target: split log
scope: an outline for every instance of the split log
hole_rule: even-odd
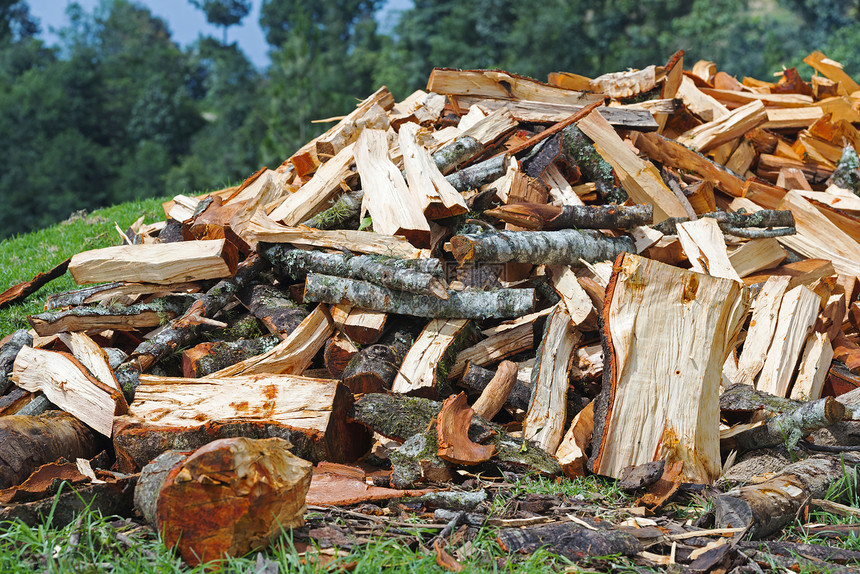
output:
[[[501,289],[494,291],[448,291],[449,299],[432,298],[401,291],[396,291],[360,281],[312,273],[307,276],[304,297],[305,302],[315,301],[332,304],[347,304],[371,310],[422,317],[443,318],[504,318],[520,316],[531,312],[534,302],[534,289]]]
[[[501,177],[505,173],[508,156],[505,154],[501,154],[489,159],[446,176],[446,180],[458,191],[465,191],[471,189],[476,189]]]
[[[140,373],[149,368],[156,362],[180,347],[186,346],[196,339],[202,324],[224,308],[234,295],[250,284],[267,265],[261,257],[251,256],[240,265],[234,277],[221,281],[211,288],[180,317],[171,321],[164,329],[151,339],[140,344],[134,351],[128,360],[116,370],[116,376],[129,402],[133,397]]]
[[[10,335],[8,339],[0,348],[0,395],[4,395],[12,383],[10,376],[11,376],[15,359],[22,348],[26,346],[32,346],[33,342],[33,338],[25,329],[19,329]]]
[[[599,196],[604,202],[623,203],[628,197],[626,191],[618,185],[615,174],[612,167],[594,147],[594,142],[588,137],[575,124],[565,128],[562,132],[563,136],[562,143],[565,153],[586,178],[594,182]]]
[[[209,376],[213,378],[233,377],[239,375],[282,374],[302,374],[310,365],[317,352],[321,349],[333,332],[333,322],[325,305],[320,305],[305,318],[287,338],[264,354],[253,356],[240,362],[223,368]]]
[[[438,447],[438,456],[444,460],[460,465],[474,465],[489,460],[493,455],[496,448],[492,445],[482,445],[472,442],[468,435],[471,424],[471,420],[476,411],[467,405],[465,392],[453,395],[444,401],[437,417],[436,427]]]
[[[561,122],[582,110],[584,106],[520,100],[503,100],[482,98],[466,96],[456,96],[457,105],[463,108],[477,104],[482,110],[493,111],[505,107],[517,121],[523,123],[556,123]],[[631,129],[643,131],[655,131],[658,127],[652,114],[649,110],[620,107],[607,107],[603,106],[597,108],[598,113],[617,129]]]
[[[764,425],[749,429],[732,437],[738,448],[745,450],[751,450],[785,444],[789,451],[793,450],[799,440],[816,430],[829,426],[841,420],[847,411],[843,405],[831,397],[803,403],[796,408],[771,417],[766,420]]]
[[[167,285],[115,282],[87,287],[50,296],[46,299],[45,307],[46,311],[70,307],[93,304],[101,304],[107,306],[117,303],[124,304],[133,304],[139,301],[142,297],[157,298],[186,295],[201,291],[199,284],[195,282],[186,282]]]
[[[97,379],[106,386],[121,392],[119,384],[114,374],[107,352],[83,332],[63,333],[58,337],[71,352],[74,357]]]
[[[502,408],[507,401],[510,394],[517,381],[517,364],[510,361],[502,361],[499,365],[496,372],[484,388],[481,393],[480,397],[476,400],[472,406],[476,414],[490,421]]]
[[[366,394],[357,400],[349,415],[352,419],[389,438],[400,441],[405,441],[409,438],[418,435],[424,435],[441,408],[441,403],[422,398],[399,395],[375,394]],[[494,464],[504,469],[519,472],[534,472],[544,475],[554,476],[560,474],[561,470],[553,457],[529,441],[512,437],[499,426],[487,421],[479,416],[473,416],[469,434],[472,441],[495,445],[496,453],[487,464]],[[435,432],[431,433],[435,443]]]
[[[345,385],[354,393],[384,392],[391,389],[400,367],[410,348],[418,329],[413,325],[402,323],[386,334],[380,343],[371,345],[362,349],[356,353],[344,370],[341,378]]]
[[[469,389],[474,392],[482,393],[494,378],[495,374],[491,371],[469,362],[459,386]],[[525,382],[521,381],[515,375],[515,382],[505,401],[506,406],[523,411],[527,410],[530,401],[531,391],[529,387]]]
[[[324,349],[324,364],[329,373],[335,378],[342,380],[344,379],[344,371],[354,356],[360,351],[351,340],[339,333],[335,333],[326,343]]]
[[[333,201],[332,205],[309,219],[301,223],[301,225],[322,230],[329,230],[345,228],[350,223],[354,223],[353,228],[358,227],[358,221],[360,213],[363,194],[362,189],[341,194],[337,199]]]
[[[134,502],[146,520],[160,535],[165,545],[170,548],[176,547],[185,561],[192,566],[213,560],[241,556],[266,547],[285,530],[304,525],[305,499],[311,480],[313,464],[289,453],[290,443],[280,438],[257,440],[240,437],[215,441],[189,455],[171,450],[144,467],[135,490]]]
[[[423,247],[429,245],[430,231],[429,225],[423,215],[423,201],[414,191],[409,188],[400,172],[390,160],[386,132],[381,130],[365,129],[358,137],[355,153],[358,172],[361,178],[364,192],[362,211],[367,211],[372,218],[375,232],[386,235],[400,235],[406,237],[411,243]]]
[[[851,372],[857,374],[860,370],[860,346],[854,339],[850,339],[840,332],[833,342],[833,351],[835,360],[845,365],[846,369]]]
[[[262,322],[272,334],[288,334],[294,331],[309,314],[305,308],[297,304],[285,294],[271,285],[259,284],[252,287],[249,292],[240,298],[249,311]]]
[[[4,445],[0,457],[0,488],[7,488],[21,483],[35,470],[40,466],[64,458],[71,461],[80,458],[89,459],[97,455],[100,449],[99,442],[96,435],[81,422],[72,415],[62,412],[55,411],[37,416],[11,415],[0,417],[0,441]]]
[[[729,254],[729,259],[737,274],[742,278],[761,270],[776,267],[787,257],[788,253],[781,247],[775,238],[763,238],[761,239],[754,239],[743,244]]]
[[[411,122],[401,126],[399,132],[399,143],[403,158],[405,176],[412,194],[420,198],[423,206],[422,211],[427,218],[434,219],[456,216],[467,212],[468,208],[463,198],[444,177],[434,160],[426,149],[417,142],[419,125]],[[482,148],[483,146],[473,138],[468,138]],[[440,155],[440,162],[446,161]]]
[[[369,435],[360,427],[348,421],[347,414],[352,404],[352,394],[337,381],[288,375],[256,375],[215,379],[211,378],[187,379],[142,375],[138,393],[128,415],[116,419],[114,438],[120,470],[129,472],[142,467],[163,452],[173,449],[198,448],[216,439],[240,436],[251,438],[281,437],[291,441],[296,455],[312,461],[352,462],[369,449]]]
[[[682,481],[709,484],[719,476],[721,469],[718,429],[719,409],[719,387],[723,364],[741,327],[748,305],[748,289],[735,281],[693,273],[625,253],[616,260],[603,308],[605,360],[603,388],[595,406],[594,457],[589,463],[593,472],[618,478],[624,467],[662,459],[671,464],[678,460],[684,461]],[[646,370],[631,365],[651,365]]]
[[[834,355],[833,347],[827,332],[822,333],[815,330],[807,339],[795,380],[792,386],[790,398],[807,401],[820,399],[824,383]]]
[[[776,327],[781,302],[789,286],[790,278],[781,276],[773,276],[768,278],[752,305],[752,316],[743,349],[738,360],[738,370],[732,378],[732,383],[741,383],[753,386],[756,378],[764,365]]]
[[[691,270],[697,272],[716,277],[721,277],[741,281],[740,277],[731,264],[726,250],[725,239],[716,221],[709,218],[702,218],[698,220],[678,224],[677,231],[681,245],[691,265]]]
[[[12,379],[18,386],[32,392],[42,391],[49,400],[67,412],[71,413],[103,435],[110,437],[114,416],[123,414],[128,411],[128,406],[121,392],[99,381],[74,357],[66,353],[48,351],[23,347],[19,353],[15,361]]]
[[[547,322],[542,340],[538,348],[532,375],[532,392],[531,401],[523,425],[523,437],[534,441],[550,454],[555,454],[564,434],[564,425],[566,418],[566,403],[569,369],[575,348],[581,336],[572,323],[565,306],[559,302],[554,309]]]
[[[530,230],[587,229],[626,229],[643,225],[650,225],[653,219],[653,207],[649,205],[637,205],[633,206],[613,205],[590,206],[568,205],[559,206],[543,204],[519,203],[485,211],[485,215],[495,217],[505,222]]]
[[[586,407],[576,414],[567,432],[564,436],[555,454],[558,461],[565,475],[569,478],[584,476],[588,458],[585,451],[590,443],[594,427],[594,402],[592,401]]]
[[[805,286],[799,286],[785,293],[781,302],[772,341],[763,367],[755,388],[782,397],[787,396],[797,362],[807,337],[815,323],[819,312],[820,298],[817,294]]]
[[[391,388],[392,392],[436,399],[447,395],[450,390],[449,373],[458,353],[474,339],[475,331],[471,321],[467,319],[434,319],[429,322],[406,354]]]
[[[613,555],[633,556],[643,550],[642,544],[631,534],[617,530],[598,528],[587,528],[568,521],[556,524],[540,525],[524,528],[508,528],[500,531],[497,540],[502,549],[508,552],[533,553],[540,549],[559,554],[575,561],[581,560],[583,556],[598,557]]]
[[[681,202],[665,184],[655,166],[646,159],[639,158],[608,123],[598,113],[592,112],[575,125],[597,145],[596,149],[613,169],[626,193],[635,204],[652,204],[654,209],[654,221],[659,222],[669,217],[677,217],[686,215],[686,210]]]
[[[65,274],[71,259],[67,259],[46,272],[37,274],[33,279],[14,285],[0,294],[0,309],[24,300],[30,295],[36,292],[42,287],[51,281]]]
[[[111,329],[121,331],[129,331],[156,327],[185,312],[194,302],[193,296],[173,296],[157,299],[149,303],[142,303],[126,306],[117,305],[103,306],[76,307],[63,311],[46,312],[28,316],[28,321],[39,336],[48,336],[63,332],[76,331],[95,331]]]
[[[194,378],[204,377],[230,366],[258,355],[268,352],[280,343],[280,338],[275,334],[253,339],[240,339],[236,341],[219,341],[202,343],[182,353],[182,367],[183,377]]]
[[[788,523],[792,523],[811,499],[823,498],[829,487],[835,482],[843,478],[847,469],[854,469],[860,461],[853,453],[846,453],[840,457],[817,455],[788,465],[778,475],[760,483],[733,489],[715,499],[715,522],[717,527],[748,528],[747,534],[754,539],[760,539],[776,532]]]
[[[205,241],[185,241],[173,244],[127,245],[103,248],[79,253],[72,257],[68,268],[77,284],[119,281],[164,284],[229,277],[236,272],[238,257],[235,247],[224,239]]]
[[[580,265],[580,259],[590,262],[613,260],[620,252],[635,252],[635,245],[632,239],[626,236],[615,238],[608,237],[596,231],[562,230],[558,231],[504,231],[457,235],[451,238],[452,253],[460,264],[471,262],[497,263],[518,262],[537,264]]]
[[[449,372],[449,379],[458,380],[464,375],[468,364],[479,366],[488,366],[504,359],[534,349],[534,319],[511,328],[494,332],[484,339],[460,352]]]
[[[303,279],[310,273],[316,273],[360,280],[379,285],[384,287],[447,299],[446,285],[437,277],[432,274],[420,271],[412,261],[422,261],[375,256],[354,256],[341,253],[328,253],[290,248],[281,244],[261,244],[259,251],[272,265],[278,274],[296,279]]]
[[[835,82],[839,85],[838,90],[839,95],[850,95],[857,91],[860,91],[860,86],[849,74],[844,71],[842,64],[831,59],[819,51],[814,51],[802,60],[827,78]]]
[[[55,309],[81,305],[94,302],[93,297],[102,292],[123,286],[124,282],[113,282],[97,285],[93,285],[70,291],[59,293],[49,295],[46,299],[45,306],[45,310],[49,311]],[[163,290],[165,286],[153,286]]]

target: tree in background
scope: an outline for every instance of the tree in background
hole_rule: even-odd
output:
[[[192,5],[204,12],[209,23],[223,28],[223,37],[222,44],[227,45],[227,32],[229,27],[239,23],[246,16],[250,13],[251,7],[251,0],[188,0]]]

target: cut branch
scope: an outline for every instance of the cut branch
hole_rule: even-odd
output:
[[[485,215],[495,217],[505,222],[531,230],[588,229],[626,229],[643,225],[650,225],[653,220],[653,207],[649,205],[637,205],[633,206],[613,205],[591,206],[565,205],[559,206],[544,204],[521,203],[502,206],[498,208],[485,211]]]

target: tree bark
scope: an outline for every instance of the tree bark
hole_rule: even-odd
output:
[[[46,272],[37,274],[33,279],[13,286],[0,294],[0,309],[24,300],[29,296],[51,281],[63,275],[66,271],[71,259],[67,259]]]
[[[241,299],[251,313],[266,325],[270,332],[288,334],[294,331],[309,314],[305,308],[297,304],[282,292],[271,285],[261,284],[252,286],[250,293],[246,293]]]
[[[311,480],[313,464],[289,453],[290,443],[280,438],[257,440],[240,437],[212,442],[189,455],[176,451],[169,451],[143,468],[135,494],[135,504],[169,547],[177,547],[184,560],[192,566],[211,560],[240,556],[265,547],[285,529],[304,525],[305,499]]]
[[[21,415],[11,415],[0,417],[0,442],[3,446],[0,456],[0,488],[7,488],[21,483],[39,466],[64,458],[71,461],[80,458],[90,459],[98,454],[100,446],[96,435],[80,421],[70,414],[55,411],[34,417]]]
[[[615,238],[608,237],[596,231],[560,230],[562,231],[504,231],[459,235],[451,237],[452,253],[459,263],[472,262],[496,263],[519,262],[535,264],[551,264],[581,266],[580,259],[590,262],[614,260],[617,255],[623,252],[635,253],[635,245],[632,239],[626,236]]]
[[[626,229],[643,225],[650,225],[653,220],[653,207],[647,204],[630,206],[616,205],[583,206],[569,205],[558,206],[545,204],[519,203],[485,211],[485,215],[496,217],[507,223],[513,224],[529,230],[590,229]]]
[[[363,194],[361,189],[344,193],[338,197],[330,207],[302,223],[305,226],[322,230],[340,229],[345,227],[349,223],[354,222],[357,229]]]
[[[831,425],[841,420],[846,412],[845,406],[832,397],[828,397],[817,401],[803,403],[799,407],[768,418],[764,425],[747,430],[733,437],[738,448],[745,450],[751,450],[784,444],[789,450],[793,450],[799,440],[814,431]]]
[[[493,379],[495,375],[493,371],[484,368],[472,363],[469,363],[461,381],[460,385],[475,392],[483,393],[486,388]],[[525,384],[515,378],[515,382],[505,401],[505,405],[515,409],[524,411],[528,409],[531,395],[531,389]]]
[[[503,176],[506,170],[507,154],[502,154],[458,171],[451,174],[446,177],[447,181],[457,190],[462,192],[471,189],[476,189]]]
[[[535,526],[527,528],[508,528],[500,531],[497,540],[503,550],[509,552],[532,553],[542,548],[567,557],[572,560],[581,560],[583,556],[597,556],[620,555],[631,556],[641,552],[643,548],[640,542],[630,534],[616,530],[604,529],[590,529],[569,522],[565,523]]]
[[[401,291],[396,291],[361,281],[312,273],[307,276],[304,298],[305,302],[315,301],[332,304],[348,304],[371,310],[422,317],[441,318],[506,318],[519,316],[529,313],[533,309],[534,289],[502,289],[490,292],[480,291],[448,291],[449,299],[443,299]]]
[[[343,372],[342,381],[354,393],[384,392],[391,389],[396,376],[418,330],[414,324],[403,323],[386,334],[381,342],[361,349],[350,361]]]
[[[510,394],[517,382],[517,373],[518,371],[516,363],[509,361],[502,361],[499,365],[496,372],[484,388],[479,398],[474,402],[473,407],[476,414],[490,421],[499,412],[507,401]]]
[[[479,154],[484,150],[484,146],[474,138],[468,135],[460,137],[433,153],[432,157],[439,171],[444,174],[448,174],[459,167],[462,164],[470,160]]]
[[[698,217],[706,217],[716,219],[723,232],[742,237],[753,237],[749,232],[743,231],[747,228],[761,228],[774,227],[781,228],[773,230],[769,233],[761,232],[756,233],[755,237],[774,237],[793,234],[796,232],[794,218],[791,210],[760,210],[752,213],[740,212],[712,212],[702,214]],[[667,219],[653,227],[664,234],[672,235],[677,233],[676,225],[690,220],[686,218],[676,218]]]
[[[19,329],[10,336],[7,342],[0,347],[0,395],[6,393],[12,383],[10,376],[13,370],[14,362],[21,349],[25,346],[32,346],[33,338],[25,329]]]
[[[237,341],[229,342],[222,341],[202,343],[182,353],[182,366],[183,376],[189,378],[196,378],[203,377],[254,356],[266,353],[280,343],[280,338],[275,334],[255,339],[241,339]]]
[[[388,288],[447,299],[446,285],[434,275],[416,270],[414,264],[405,259],[347,255],[340,253],[328,253],[287,248],[283,245],[264,245],[260,253],[271,262],[277,273],[297,279],[305,278],[310,272],[365,281]]]

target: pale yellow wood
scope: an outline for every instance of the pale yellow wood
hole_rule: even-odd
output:
[[[343,230],[320,230],[302,226],[291,227],[278,224],[261,211],[257,211],[249,222],[248,235],[257,241],[275,243],[290,243],[298,247],[309,248],[315,247],[340,250],[347,245],[351,252],[383,255],[404,258],[418,258],[428,253],[412,246],[405,238],[392,236],[371,232]]]
[[[256,194],[248,197],[230,219],[229,227],[248,244],[251,249],[256,249],[256,242],[253,238],[248,236],[247,230],[254,213],[259,210],[271,211],[290,197],[292,190],[278,182],[283,179],[283,174],[269,170],[258,178],[254,183],[262,182],[262,186]],[[239,194],[244,195],[250,188]]]
[[[544,172],[542,177],[544,182],[549,188],[548,192],[554,205],[584,205],[584,203],[580,198],[555,164],[551,164]]]
[[[137,389],[134,402],[129,410],[129,416],[158,426],[195,427],[207,421],[245,420],[250,421],[268,421],[326,433],[339,381],[308,378],[295,375],[280,375],[264,374],[224,378],[205,377],[197,379],[159,377],[143,374],[140,378],[140,385]]]
[[[558,448],[555,455],[566,476],[570,478],[584,475],[584,468],[588,458],[585,452],[590,442],[594,424],[594,403],[593,401],[575,415],[569,428]]]
[[[435,396],[436,390],[436,378],[437,368],[451,346],[468,326],[470,321],[466,319],[433,319],[427,325],[409,350],[392,385],[392,392],[404,394],[424,394]]]
[[[797,372],[797,376],[791,390],[790,398],[803,401],[818,400],[821,396],[824,382],[829,370],[834,353],[832,345],[827,333],[812,332],[807,339]]]
[[[761,94],[749,92],[704,88],[702,88],[702,92],[713,97],[731,109],[737,108],[755,101],[759,101],[768,107],[806,107],[813,104],[813,99],[809,96],[798,94]]]
[[[803,197],[829,206],[835,209],[850,212],[854,214],[860,212],[860,198],[852,192],[848,190],[842,189],[834,185],[830,185],[824,192],[804,190],[797,189],[793,190]]]
[[[563,437],[566,414],[566,402],[568,383],[568,375],[575,347],[582,335],[576,330],[564,305],[560,302],[549,317],[542,342],[538,350],[532,375],[532,396],[526,416],[523,422],[523,437],[535,442],[548,453],[555,454]]]
[[[721,117],[729,114],[728,108],[712,97],[704,93],[696,86],[694,81],[688,77],[684,76],[681,83],[677,96],[681,98],[688,110],[706,122],[710,122]]]
[[[739,137],[766,121],[767,117],[764,104],[759,101],[753,101],[732,111],[727,115],[722,116],[712,121],[689,130],[677,138],[678,142],[692,149],[703,153],[711,150],[722,144]]]
[[[429,245],[430,228],[423,214],[422,199],[408,187],[402,175],[389,158],[389,147],[386,133],[382,130],[364,129],[356,142],[355,159],[364,192],[362,203],[362,213],[368,212],[372,218],[374,231],[379,234],[403,236],[424,246]]]
[[[744,177],[751,167],[757,156],[754,146],[748,140],[743,140],[738,146],[729,158],[725,165],[731,171]]]
[[[78,418],[96,431],[108,437],[111,436],[114,416],[122,414],[128,409],[121,392],[104,385],[87,373],[84,367],[70,355],[38,349],[34,349],[24,346],[16,357],[11,378],[16,385],[31,392],[43,392],[49,401]]]
[[[592,300],[579,283],[575,272],[568,266],[552,266],[548,268],[551,285],[560,297],[566,308],[569,316],[574,326],[579,325],[595,312]]]
[[[292,331],[288,337],[269,351],[224,368],[207,376],[211,378],[218,378],[264,374],[301,374],[311,363],[314,357],[334,331],[334,324],[326,306],[321,303]]]
[[[389,117],[385,110],[377,103],[364,109],[357,109],[341,121],[333,132],[327,133],[316,141],[316,153],[318,158],[326,163],[346,147],[355,142],[363,129],[368,128],[387,130],[390,125]]]
[[[485,110],[483,105],[474,104],[469,106],[467,113],[461,117],[457,125],[457,129],[462,133],[482,120],[487,117],[489,112]]]
[[[756,384],[756,389],[781,397],[786,397],[801,352],[808,334],[814,325],[819,311],[820,297],[806,286],[801,285],[787,292],[782,300],[771,344],[761,373]]]
[[[286,197],[289,193],[289,187],[287,181],[289,174],[279,173],[275,171],[267,169],[259,175],[241,191],[224,203],[229,204],[244,202],[251,200],[255,201],[262,205],[266,205],[279,198]]]
[[[787,253],[775,238],[763,238],[747,241],[729,254],[729,260],[737,273],[742,278],[761,270],[775,267],[787,257]]]
[[[484,99],[460,96],[455,99],[462,110],[469,106],[470,112],[476,104],[485,112],[490,112],[503,108],[507,109],[516,121],[526,123],[553,123],[560,122],[569,118],[584,107],[579,105],[554,104],[519,100],[514,101],[508,100]],[[613,125],[621,125],[632,128],[647,129],[654,129],[657,125],[650,112],[658,111],[667,105],[665,100],[659,100],[639,103],[634,106],[621,106],[614,102],[610,105],[597,108],[600,113]]]
[[[268,215],[275,221],[281,221],[287,225],[293,226],[305,221],[317,213],[329,207],[329,202],[338,194],[343,191],[342,187],[344,180],[351,176],[350,166],[354,163],[354,144],[350,144],[341,149],[334,157],[319,167],[313,177],[287,198]]]
[[[637,254],[641,254],[642,252],[658,243],[664,236],[664,234],[650,226],[636,226],[629,231],[634,240]]]
[[[525,77],[512,75],[502,71],[476,70],[460,70],[441,68],[436,68],[431,73],[426,90],[441,94],[481,96],[499,99],[524,100],[575,105],[587,105],[604,99],[602,95],[554,87]]]
[[[463,350],[458,354],[449,372],[449,379],[454,380],[460,379],[465,372],[468,362],[480,366],[490,365],[517,354],[533,349],[534,343],[534,318],[530,321],[509,329],[493,333],[474,345]]]
[[[192,217],[196,208],[200,201],[199,199],[189,197],[181,194],[174,196],[173,200],[174,204],[167,215],[172,219],[179,222],[183,222]]]
[[[629,98],[648,91],[655,87],[657,81],[656,66],[652,65],[640,70],[631,70],[604,74],[590,81],[590,87],[592,91],[606,94],[615,99]]]
[[[429,153],[417,140],[417,134],[420,128],[418,124],[410,122],[402,125],[399,132],[399,141],[404,163],[406,179],[413,194],[422,198],[423,207],[422,212],[429,218],[434,219],[455,216],[469,211],[465,201],[458,191],[446,180]]]
[[[595,111],[576,123],[580,130],[594,142],[598,152],[614,169],[622,186],[634,202],[639,204],[648,203],[654,206],[654,224],[659,223],[669,217],[687,217],[687,211],[671,190],[665,185],[659,172],[653,164],[646,160],[639,158],[633,151],[618,135],[613,127]]]
[[[408,121],[414,121],[420,124],[424,125],[438,120],[444,108],[446,101],[445,96],[433,93],[429,94],[422,90],[417,90],[404,100],[395,104],[390,113],[391,123],[396,125]]]
[[[776,327],[781,301],[789,288],[790,278],[786,276],[771,276],[765,283],[752,305],[752,315],[743,348],[738,360],[738,368],[731,382],[754,386],[756,378],[764,365]]]
[[[835,169],[836,165],[840,159],[842,154],[842,146],[821,140],[812,136],[804,131],[798,134],[797,147],[804,152],[804,158],[807,162],[812,161],[828,169]]]
[[[767,110],[767,120],[760,127],[763,129],[796,129],[807,128],[824,115],[823,110],[817,106],[808,106],[810,107],[792,108],[771,108]]]
[[[802,60],[823,75],[839,84],[838,90],[840,95],[850,95],[859,90],[860,86],[843,69],[843,64],[826,57],[821,51],[814,51]]]
[[[711,79],[718,71],[715,62],[704,60],[697,60],[692,69],[692,74],[696,76],[705,82],[710,83]]]
[[[119,384],[112,369],[106,352],[84,332],[72,332],[70,333],[60,333],[58,336],[69,349],[74,357],[83,365],[102,383],[116,390],[121,391]]]
[[[603,348],[602,344],[595,344],[578,347],[576,350],[574,360],[571,367],[571,381],[584,380],[594,380],[599,378],[602,374],[604,366],[603,355]]]
[[[683,461],[682,481],[709,484],[719,476],[721,469],[718,432],[719,414],[719,389],[722,367],[740,329],[749,303],[748,289],[739,282],[695,273],[626,253],[616,265],[611,293],[604,309],[611,356],[605,358],[605,364],[614,366],[610,381],[613,392],[611,415],[606,424],[594,469],[596,473],[618,478],[625,467],[655,460]]]
[[[142,245],[126,245],[81,252],[72,257],[68,270],[78,284],[118,281],[167,284],[227,277],[233,273],[227,260],[228,252],[225,239]]]
[[[730,262],[726,249],[725,239],[716,220],[709,217],[677,224],[677,235],[684,251],[691,265],[692,270],[716,277],[720,277],[740,281],[740,277]]]

